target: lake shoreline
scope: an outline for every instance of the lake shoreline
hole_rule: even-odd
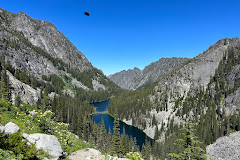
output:
[[[91,116],[94,123],[100,125],[102,120],[103,119],[106,130],[109,132],[109,128],[113,133],[114,119],[115,117],[111,114],[109,113],[107,109],[109,104],[109,100],[103,102],[97,103],[94,104],[94,107],[96,110]],[[142,130],[132,125],[130,125],[124,121],[123,120],[119,120],[120,128],[120,134],[123,134],[123,130],[125,130],[125,134],[128,135],[129,138],[136,138],[137,142],[137,146],[138,145],[140,150],[142,149],[142,145],[144,144],[146,139],[150,141],[151,143],[155,140],[150,137]]]

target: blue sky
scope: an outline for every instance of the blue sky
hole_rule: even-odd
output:
[[[0,0],[0,7],[14,13],[22,11],[34,18],[52,22],[88,59],[94,66],[101,70],[107,75],[123,70],[131,69],[135,67],[142,69],[147,65],[163,57],[187,57],[192,58],[207,49],[210,45],[223,38],[231,38],[240,36],[240,0],[234,0],[175,0],[101,0],[20,0]],[[88,17],[83,14],[86,10],[90,10],[90,16]]]

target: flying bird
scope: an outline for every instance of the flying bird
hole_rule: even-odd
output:
[[[89,16],[90,14],[89,15],[90,10],[86,11],[88,12],[84,12],[85,15]]]

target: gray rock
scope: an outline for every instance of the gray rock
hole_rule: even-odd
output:
[[[27,139],[30,143],[35,144],[36,148],[38,149],[42,149],[46,152],[48,152],[50,156],[50,160],[56,160],[61,156],[62,156],[63,151],[59,142],[57,138],[53,135],[49,135],[38,133],[34,133],[36,134],[30,134],[27,138]]]
[[[0,123],[0,132],[3,132],[4,130],[4,125],[3,127]]]
[[[124,70],[115,74],[108,76],[114,83],[118,85],[122,88],[129,90],[134,90],[143,86],[146,85],[150,84],[163,76],[168,73],[175,68],[179,67],[182,64],[188,60],[190,59],[186,58],[178,58],[172,57],[174,58],[162,58],[155,62],[154,62],[147,66],[142,70],[139,69],[135,67],[133,70],[130,69],[126,71]]]
[[[29,136],[29,134],[25,133],[23,133],[22,135],[26,140]]]
[[[104,159],[119,160],[130,160],[126,158],[111,157],[113,156],[105,155],[107,156],[103,155],[102,155],[100,151],[92,148],[85,148],[87,149],[80,150],[70,154],[68,157],[70,160],[100,160]]]
[[[20,130],[19,126],[14,123],[10,122],[9,122],[5,125],[4,129],[6,134],[13,134],[19,131]]]
[[[7,70],[7,74],[9,78],[9,84],[10,84],[12,88],[11,93],[11,98],[13,103],[15,99],[18,95],[19,96],[21,101],[28,104],[32,105],[36,103],[38,100],[40,96],[40,91],[34,89],[28,85],[25,84],[18,80],[8,71]]]
[[[235,132],[237,133],[233,133],[228,136],[222,137],[218,139],[217,140],[216,142],[206,147],[207,154],[211,160],[239,160],[240,158],[240,132]]]

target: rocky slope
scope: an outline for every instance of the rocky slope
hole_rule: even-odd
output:
[[[237,133],[233,133],[228,136],[222,137],[218,139],[217,140],[216,142],[208,146],[207,147],[206,152],[207,150],[207,154],[209,157],[209,159],[214,160],[227,160],[225,159],[232,160],[236,160],[240,159],[240,132],[235,132]]]
[[[16,77],[17,72],[24,72],[28,75],[34,76],[38,80],[43,80],[43,76],[57,75],[61,78],[65,75],[71,78],[72,82],[70,82],[73,86],[87,90],[97,91],[102,90],[109,92],[120,88],[110,80],[99,70],[91,65],[91,64],[81,52],[60,32],[57,29],[52,23],[41,20],[34,19],[22,12],[15,14],[0,8],[0,49],[1,59],[10,64],[15,70],[15,72],[11,82],[16,82],[16,84],[12,84],[12,86],[19,86],[18,82],[13,78]],[[71,95],[73,91],[67,91]],[[38,99],[35,95],[34,99]],[[22,101],[28,103],[29,101]],[[37,101],[32,99],[31,101]]]
[[[148,85],[160,78],[175,68],[176,68],[188,60],[190,59],[186,58],[178,58],[174,57],[172,58],[162,58],[157,61],[152,63],[147,66],[142,70],[139,69],[135,67],[133,70],[130,69],[126,71],[126,70],[121,71],[112,75],[108,76],[113,82],[119,86],[124,89],[131,90],[135,90],[140,87]]]
[[[223,39],[211,46],[206,51],[194,58],[188,61],[182,66],[172,71],[161,79],[145,89],[141,91],[129,93],[123,96],[117,97],[110,102],[109,110],[112,115],[114,112],[114,105],[122,110],[118,110],[121,118],[127,122],[132,122],[128,124],[134,125],[144,130],[145,133],[151,137],[154,137],[156,126],[152,125],[153,118],[154,116],[157,122],[158,130],[163,124],[166,128],[170,121],[174,116],[174,123],[183,123],[187,117],[195,117],[192,110],[189,113],[179,117],[179,113],[184,114],[183,109],[184,100],[189,99],[197,95],[200,89],[206,90],[211,79],[215,74],[216,70],[223,58],[227,59],[229,54],[233,49],[234,55],[238,59],[240,40],[236,38],[231,39]],[[237,89],[233,93],[224,98],[220,105],[230,111],[240,105],[238,96],[239,94],[239,89]],[[230,84],[229,88],[234,86],[239,87],[239,86],[233,84],[239,77],[239,65],[235,65],[232,70],[232,71],[225,75],[226,81]],[[215,85],[209,85],[214,89]],[[124,101],[120,100],[124,97]],[[207,108],[205,107],[205,113]]]

